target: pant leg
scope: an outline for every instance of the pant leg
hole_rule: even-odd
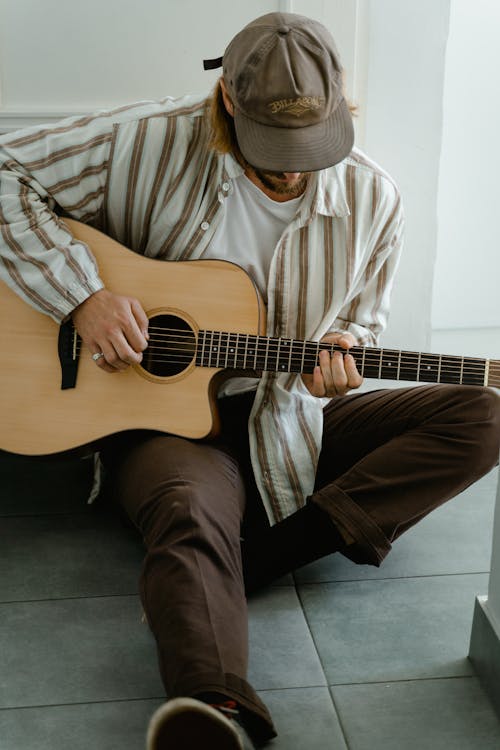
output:
[[[251,464],[248,431],[248,418],[253,404],[254,394],[250,393],[223,399],[219,406],[225,440],[236,457],[244,480],[247,500],[242,531],[242,559],[246,594],[250,594],[286,574],[298,568],[344,547],[344,540],[326,514],[316,505],[310,502],[291,516],[271,527],[256,484]]]
[[[316,488],[310,500],[328,513],[334,524],[355,540],[344,553],[354,561],[379,565],[391,548],[391,542],[435,508],[459,493],[490,470],[498,461],[500,442],[500,399],[492,389],[468,386],[441,386],[437,385],[371,392],[333,399],[325,410],[323,443],[318,468]]]
[[[111,469],[114,493],[142,535],[147,549],[141,579],[141,597],[148,622],[157,642],[161,674],[169,697],[219,693],[237,701],[245,714],[250,729],[258,738],[269,738],[275,734],[271,719],[266,709],[246,679],[248,654],[247,610],[241,565],[240,528],[245,502],[244,487],[236,461],[219,447],[201,442],[197,443],[171,436],[148,435],[136,438],[104,460]]]

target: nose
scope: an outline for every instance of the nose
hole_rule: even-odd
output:
[[[293,182],[300,178],[302,173],[298,172],[293,173],[289,172],[285,172],[283,173],[287,181]]]

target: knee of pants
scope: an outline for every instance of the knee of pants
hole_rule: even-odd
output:
[[[461,390],[461,394],[465,427],[465,432],[469,432],[472,439],[470,457],[479,472],[485,473],[493,468],[498,463],[500,450],[500,396],[491,388],[469,386]]]
[[[155,436],[144,442],[128,456],[120,478],[120,489],[121,501],[129,515],[143,535],[148,545],[160,543],[165,534],[174,529],[179,533],[201,529],[206,535],[211,527],[238,533],[244,505],[244,490],[238,468],[233,459],[222,451],[208,444],[194,442],[171,436]]]

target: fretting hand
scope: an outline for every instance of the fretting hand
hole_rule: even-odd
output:
[[[345,395],[350,390],[355,389],[361,386],[363,379],[357,369],[354,358],[349,354],[344,355],[340,352],[334,352],[332,356],[328,350],[320,350],[319,357],[319,365],[315,367],[313,374],[303,374],[302,379],[308,390],[313,396],[330,398],[337,396]],[[325,336],[320,342],[327,344],[336,344],[347,350],[357,343],[353,335],[349,333],[333,333]]]

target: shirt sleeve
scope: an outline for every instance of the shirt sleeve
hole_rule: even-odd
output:
[[[76,219],[88,222],[99,216],[103,203],[113,131],[112,117],[95,116],[65,120],[54,126],[31,128],[0,139],[0,278],[36,309],[61,322],[78,304],[103,287],[94,258],[84,243],[75,241],[54,210],[58,207]]]
[[[373,218],[371,235],[366,240],[369,250],[363,280],[357,293],[340,311],[329,332],[350,332],[356,339],[360,346],[378,346],[380,335],[386,327],[389,313],[391,291],[402,251],[404,236],[404,214],[400,195],[392,182],[386,187],[385,194],[378,207],[378,216]]]

